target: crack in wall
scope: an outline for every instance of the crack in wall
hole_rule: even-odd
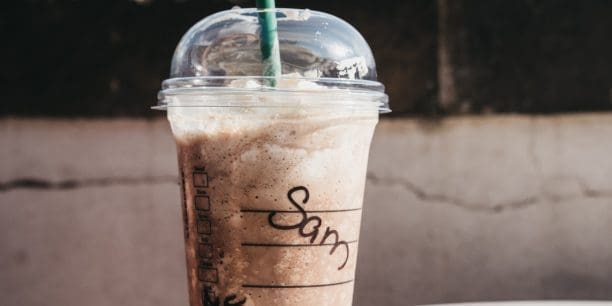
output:
[[[598,190],[592,189],[588,187],[583,187],[582,192],[583,197],[590,198],[612,198],[612,190]]]
[[[388,178],[381,178],[368,171],[367,180],[375,185],[399,186],[413,194],[420,200],[426,202],[432,202],[441,203],[458,207],[471,211],[489,213],[500,213],[506,211],[512,211],[526,208],[547,200],[559,202],[582,198],[608,198],[612,199],[612,190],[597,190],[591,189],[585,186],[582,186],[580,194],[560,196],[533,196],[522,199],[492,204],[474,202],[470,202],[457,198],[452,197],[442,194],[430,193],[406,179]]]
[[[89,187],[102,187],[120,185],[158,184],[163,183],[174,183],[178,184],[178,178],[175,176],[152,176],[148,177],[128,177],[106,178],[72,179],[56,181],[38,178],[20,178],[0,183],[0,192],[5,192],[17,189],[50,190],[65,190]]]
[[[367,174],[367,180],[375,185],[400,186],[414,195],[421,201],[442,203],[462,208],[470,211],[490,213],[498,213],[526,208],[537,204],[546,200],[557,202],[581,198],[608,198],[612,199],[612,190],[598,190],[590,188],[583,182],[579,182],[581,189],[580,194],[561,196],[534,196],[512,201],[498,203],[493,205],[484,203],[470,202],[442,194],[434,193],[429,193],[417,185],[405,179],[391,178],[382,178],[369,171]],[[150,177],[128,177],[106,178],[74,179],[55,181],[37,178],[22,178],[0,183],[0,192],[6,192],[18,189],[43,190],[66,190],[89,187],[102,187],[122,185],[159,184],[166,183],[179,184],[177,176],[152,176]]]

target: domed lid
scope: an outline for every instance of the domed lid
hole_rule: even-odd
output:
[[[384,97],[377,102],[384,104],[379,109],[384,112],[388,110],[387,97],[384,93],[384,86],[375,80],[377,76],[374,57],[367,43],[357,30],[343,20],[330,14],[310,10],[278,8],[274,10],[277,21],[277,31],[281,62],[281,79],[296,79],[310,81],[318,84],[336,88],[372,92]],[[164,82],[159,98],[159,107],[168,106],[164,99],[166,91],[189,87],[192,94],[194,87],[204,90],[213,86],[217,89],[227,86],[232,80],[248,78],[261,81],[264,68],[260,46],[260,26],[257,8],[240,9],[236,8],[208,16],[196,24],[183,36],[176,49],[172,60],[170,78]],[[261,82],[261,89],[274,90]]]

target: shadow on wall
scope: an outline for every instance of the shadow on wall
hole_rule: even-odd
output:
[[[608,110],[612,109],[612,37],[612,2],[604,0],[581,1],[529,0],[506,1],[500,0],[377,1],[375,7],[367,0],[351,0],[351,5],[338,1],[311,0],[279,1],[277,6],[302,7],[329,12],[343,18],[360,30],[371,45],[377,59],[380,79],[387,87],[395,115],[426,115],[464,113],[512,112],[541,113]],[[155,116],[148,108],[155,103],[161,80],[167,77],[173,49],[183,33],[204,16],[235,5],[252,6],[254,1],[161,1],[97,0],[93,1],[11,1],[3,10],[1,33],[8,47],[0,49],[0,55],[7,60],[0,74],[4,87],[2,94],[6,103],[0,110],[0,115],[53,116]]]

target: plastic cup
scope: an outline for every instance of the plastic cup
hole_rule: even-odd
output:
[[[350,25],[330,15],[306,10],[277,9],[280,44],[284,76],[276,79],[276,87],[267,87],[266,77],[255,77],[253,71],[261,68],[257,60],[257,11],[253,9],[224,11],[206,18],[189,30],[177,48],[173,61],[172,78],[165,81],[159,96],[159,108],[166,109],[177,145],[181,186],[190,302],[191,306],[223,305],[300,306],[322,305],[351,306],[367,163],[370,143],[379,112],[389,111],[382,84],[375,81],[374,61],[365,41]],[[310,33],[337,45],[312,44]]]

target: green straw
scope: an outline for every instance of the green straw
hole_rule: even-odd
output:
[[[276,78],[281,75],[281,67],[279,45],[277,30],[277,24],[275,6],[275,0],[257,0],[256,4],[259,11],[258,17],[261,28],[260,37],[260,47],[262,55],[262,60],[264,65],[263,72],[263,76],[270,77],[266,83],[272,87],[276,86]]]

